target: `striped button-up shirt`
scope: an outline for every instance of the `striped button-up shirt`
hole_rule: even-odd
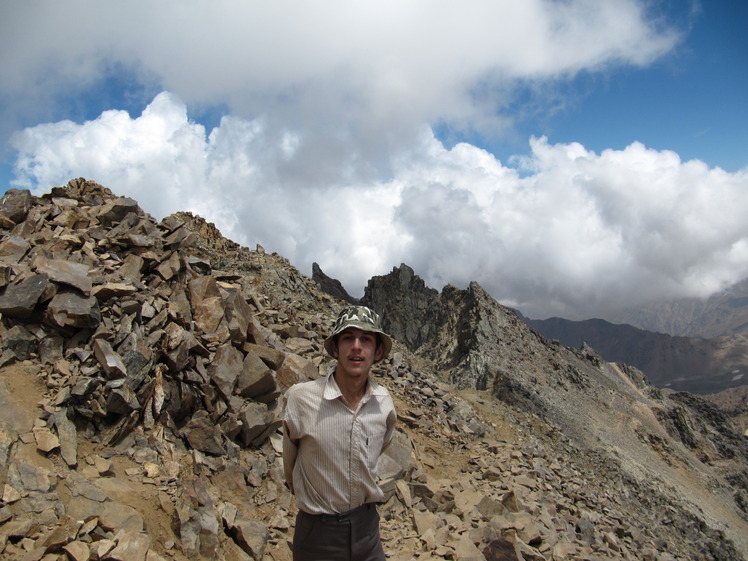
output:
[[[396,417],[393,400],[387,390],[369,377],[365,394],[355,410],[350,408],[344,399],[333,375],[334,365],[325,377],[292,386],[285,394],[283,459],[285,478],[295,496],[299,509],[311,514],[346,512],[365,503],[383,501],[383,493],[377,482],[377,462],[381,453],[391,443]]]

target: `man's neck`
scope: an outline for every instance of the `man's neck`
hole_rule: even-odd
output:
[[[368,376],[357,379],[352,379],[338,374],[337,368],[333,374],[333,375],[345,401],[352,409],[356,409],[366,392],[368,381]]]

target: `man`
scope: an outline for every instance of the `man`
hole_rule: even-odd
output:
[[[343,310],[338,317],[332,333],[324,342],[325,350],[337,360],[325,377],[292,386],[285,394],[283,459],[286,480],[295,497],[298,508],[293,545],[293,561],[381,561],[385,559],[379,532],[379,516],[375,505],[383,500],[383,493],[377,482],[377,461],[392,439],[396,417],[393,401],[387,390],[369,377],[370,368],[389,354],[392,344],[391,338],[382,331],[379,316],[368,308],[354,305]]]

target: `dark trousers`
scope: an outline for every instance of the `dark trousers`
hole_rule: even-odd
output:
[[[299,511],[297,516],[293,544],[293,561],[384,561],[385,557],[381,543],[379,529],[379,516],[375,504],[367,503],[347,513],[331,515],[324,514],[314,515]]]

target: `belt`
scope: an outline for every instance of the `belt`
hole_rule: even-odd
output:
[[[376,510],[376,503],[365,503],[351,510],[345,512],[332,514],[311,514],[300,510],[299,513],[305,516],[308,516],[325,523],[337,523],[346,521],[351,519],[358,514],[370,510]]]

